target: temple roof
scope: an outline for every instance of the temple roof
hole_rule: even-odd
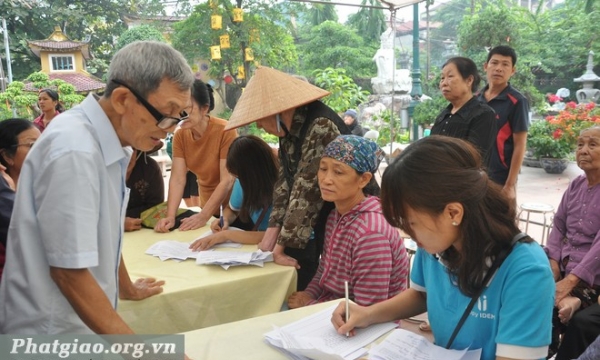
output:
[[[81,51],[85,59],[89,59],[91,56],[89,50],[89,41],[75,41],[71,40],[63,33],[61,29],[57,26],[52,34],[47,39],[39,40],[28,40],[27,43],[34,54],[39,57],[40,55],[40,51],[49,51],[67,53],[72,53],[78,50]]]
[[[78,93],[84,92],[85,93],[92,91],[103,90],[106,86],[106,84],[96,77],[87,73],[74,72],[70,73],[49,73],[50,80],[60,79],[68,83],[73,85]],[[25,83],[25,91],[37,91],[37,89],[33,87],[33,83]]]

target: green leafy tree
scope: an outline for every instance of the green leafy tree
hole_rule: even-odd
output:
[[[381,33],[385,31],[386,27],[385,17],[382,9],[379,9],[363,7],[357,13],[353,14],[348,17],[347,25],[356,30],[359,35],[363,38],[366,44],[373,43],[377,44],[379,41]],[[376,0],[362,0],[361,5],[381,6],[380,2]]]
[[[115,51],[117,51],[129,44],[136,41],[152,40],[154,41],[165,42],[165,38],[160,30],[153,26],[144,24],[144,25],[137,26],[127,30],[123,33],[119,37],[115,46]]]
[[[217,7],[212,8],[206,3],[197,6],[194,11],[186,20],[175,25],[175,31],[172,37],[172,43],[174,47],[183,53],[191,64],[201,59],[211,59],[210,46],[220,45],[219,36],[229,34],[230,48],[221,50],[221,59],[211,61],[209,73],[213,78],[222,79],[227,72],[234,77],[234,82],[228,86],[234,89],[229,92],[239,96],[241,89],[250,77],[254,63],[281,69],[292,69],[296,67],[298,62],[298,56],[290,30],[291,24],[289,18],[279,10],[281,5],[273,1],[265,1],[251,0],[232,3],[227,0],[216,0]],[[213,30],[210,26],[210,18],[211,14],[220,14],[222,18],[222,30]],[[243,22],[234,23],[231,15],[234,6],[241,7],[244,11]],[[252,62],[245,61],[244,53],[248,47],[252,50],[254,58]],[[245,78],[240,78],[238,70],[239,66],[244,66]],[[218,88],[220,95],[224,98],[224,88]],[[235,104],[236,99],[229,103],[230,108]]]
[[[337,22],[338,18],[337,13],[333,4],[313,3],[311,8],[309,10],[309,19],[311,26],[316,26],[321,24],[327,21],[332,21]],[[330,2],[330,0],[326,0],[324,1]]]
[[[377,47],[373,46],[365,46],[362,38],[353,29],[332,21],[327,21],[317,26],[312,28],[301,36],[303,43],[299,45],[299,49],[303,55],[302,60],[302,73],[307,74],[311,74],[317,69],[323,69],[331,67],[345,69],[348,75],[354,78],[367,78],[374,77],[377,71],[376,66],[372,58],[376,51]]]
[[[473,59],[478,66],[482,67],[487,58],[488,49],[501,45],[508,45],[514,48],[519,56],[516,65],[517,72],[511,79],[511,84],[524,94],[528,99],[531,107],[537,107],[543,100],[543,95],[534,87],[535,77],[532,71],[539,64],[538,49],[539,39],[534,41],[534,34],[539,34],[540,25],[534,21],[530,12],[519,6],[507,7],[501,1],[495,6],[486,6],[483,10],[471,15],[467,15],[459,27],[459,47],[463,55]]]
[[[323,70],[318,69],[314,71],[315,81],[316,85],[332,93],[321,100],[336,112],[340,113],[350,108],[354,108],[367,100],[369,93],[356,84],[353,79],[346,75],[346,70],[341,68],[327,68]]]

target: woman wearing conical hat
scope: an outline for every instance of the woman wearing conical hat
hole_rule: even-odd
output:
[[[279,147],[280,169],[273,196],[273,209],[270,216],[268,228],[259,246],[260,250],[273,251],[275,262],[284,265],[295,266],[298,270],[298,290],[303,290],[311,280],[317,269],[322,242],[322,228],[316,225],[323,204],[318,187],[317,174],[320,159],[327,144],[337,137],[342,129],[343,133],[350,133],[341,118],[331,109],[318,100],[330,93],[295,77],[267,67],[259,67],[249,82],[237,104],[225,129],[233,129],[256,122],[258,127],[269,133],[279,137]],[[324,225],[325,217],[319,224]]]

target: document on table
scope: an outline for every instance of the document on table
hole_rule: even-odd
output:
[[[230,266],[249,265],[260,266],[260,267],[264,266],[264,262],[273,261],[273,257],[271,252],[264,252],[260,250],[252,252],[226,251],[204,251],[197,253],[196,263],[200,265],[219,265],[227,270]]]
[[[163,261],[171,259],[177,261],[181,261],[190,258],[196,259],[199,252],[190,250],[189,247],[194,241],[208,236],[213,233],[210,229],[189,243],[187,243],[174,240],[162,240],[152,245],[146,252],[147,254],[159,257]],[[242,244],[236,243],[229,240],[226,242],[214,245],[211,249],[218,248],[238,248],[242,247]],[[235,230],[244,231],[238,228],[232,227],[229,230]]]
[[[367,328],[355,330],[355,336],[349,337],[338,334],[331,323],[331,315],[336,306],[333,306],[303,319],[274,330],[265,334],[265,341],[285,353],[292,359],[345,360],[354,360],[367,353],[366,346],[398,325],[392,322],[373,325]]]
[[[481,355],[481,349],[473,350],[463,349],[465,350],[449,350],[432,343],[422,336],[403,329],[396,329],[379,344],[369,351],[369,359],[376,360],[435,360],[439,359],[452,360],[479,360]]]

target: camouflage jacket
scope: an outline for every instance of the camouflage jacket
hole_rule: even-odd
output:
[[[280,139],[280,151],[283,147],[288,157],[290,168],[297,169],[293,176],[294,181],[291,190],[284,176],[283,163],[280,167],[278,180],[275,185],[273,200],[273,208],[269,222],[269,227],[280,227],[281,231],[277,240],[278,244],[294,248],[304,248],[309,240],[319,211],[323,203],[318,185],[317,174],[321,157],[327,144],[340,134],[338,129],[332,121],[324,117],[317,117],[309,127],[304,140],[299,138],[301,128],[306,118],[307,111],[305,106],[296,109],[294,114],[289,134]],[[298,165],[294,164],[293,154],[301,146],[301,157]]]

